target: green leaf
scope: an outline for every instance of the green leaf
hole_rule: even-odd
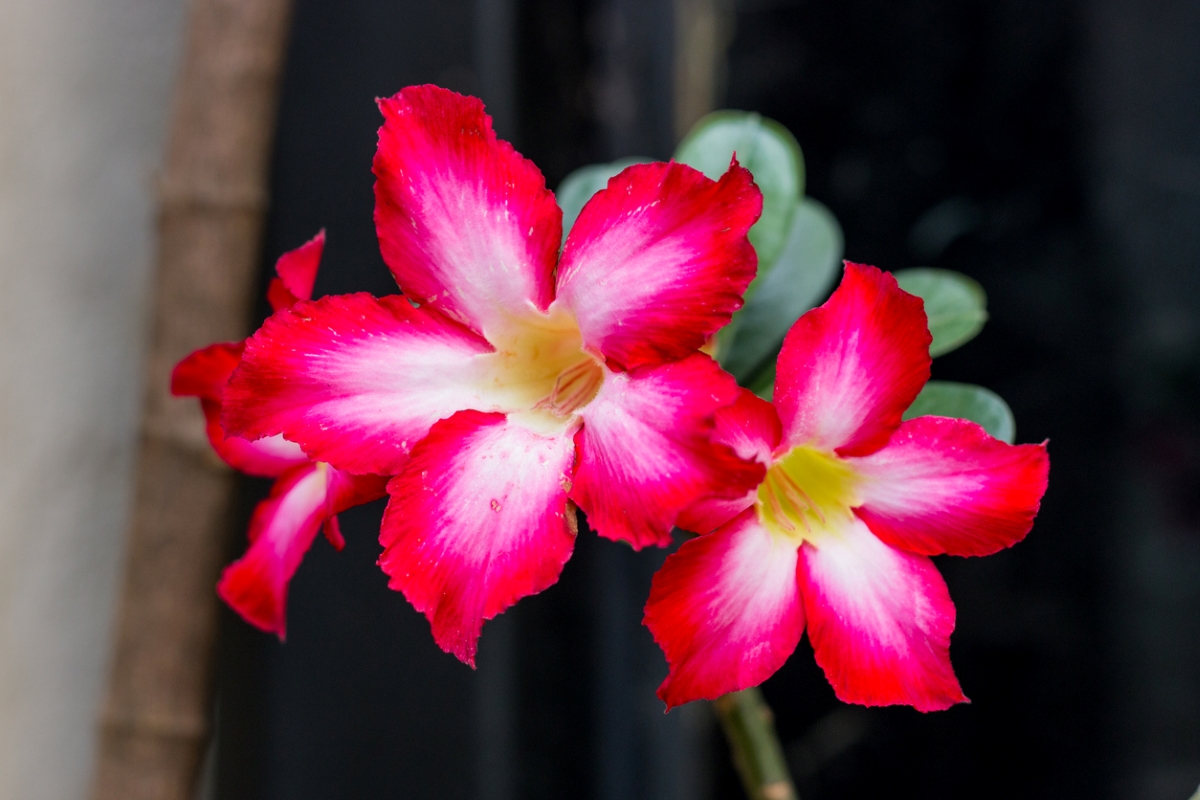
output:
[[[631,165],[648,162],[653,159],[642,157],[632,157],[607,163],[593,164],[579,168],[567,175],[560,184],[555,194],[557,202],[563,212],[563,242],[585,204],[598,191],[605,188],[609,180]]]
[[[927,415],[967,419],[979,424],[993,437],[1012,444],[1015,438],[1015,421],[1012,413],[1005,401],[992,391],[978,385],[941,381],[929,381],[904,415],[904,420]]]
[[[843,238],[841,229],[831,212],[817,201],[805,198],[795,209],[787,240],[773,270],[755,281],[760,289],[749,296],[747,303],[735,316],[733,322],[723,330],[718,351],[722,366],[740,380],[747,378],[774,356],[788,330],[801,315],[822,300],[836,279],[842,254]]]
[[[748,235],[758,254],[761,272],[769,271],[785,244],[794,208],[804,193],[804,162],[800,146],[790,132],[779,123],[756,114],[737,111],[718,111],[701,118],[675,151],[675,160],[692,166],[714,180],[726,172],[735,153],[740,164],[750,171],[763,194],[763,214]]]
[[[766,401],[772,401],[777,372],[777,362],[773,359],[766,364],[762,370],[747,382],[745,387]]]
[[[898,271],[894,275],[902,289],[923,299],[933,340],[930,349],[931,356],[936,357],[951,351],[971,340],[979,333],[988,317],[986,309],[986,293],[975,280],[954,271],[930,268],[916,268]]]

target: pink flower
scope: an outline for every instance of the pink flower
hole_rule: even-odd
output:
[[[329,541],[340,550],[344,544],[335,515],[349,508],[383,496],[386,479],[375,475],[355,476],[324,463],[311,461],[297,445],[277,435],[252,442],[226,435],[220,421],[225,388],[242,355],[244,343],[218,343],[191,353],[174,368],[170,388],[174,395],[199,397],[206,418],[208,439],[217,453],[229,466],[251,475],[277,478],[269,497],[256,506],[248,533],[251,544],[245,555],[225,569],[217,587],[219,595],[248,622],[283,639],[286,632],[285,612],[288,584],[322,526]],[[313,240],[281,257],[276,264],[277,275],[268,288],[268,298],[276,312],[310,297],[325,242],[323,230]]]
[[[381,566],[411,603],[428,617],[437,644],[472,665],[482,624],[521,598],[554,584],[574,547],[576,504],[600,535],[635,546],[665,545],[680,512],[711,493],[739,494],[761,477],[763,468],[710,441],[715,410],[735,402],[738,388],[699,348],[736,310],[757,266],[746,233],[761,211],[761,196],[747,171],[734,164],[718,182],[680,164],[642,164],[621,172],[585,206],[560,254],[562,215],[537,168],[496,137],[480,102],[433,86],[411,87],[379,103],[385,119],[376,156],[376,224],[382,255],[405,295],[379,298],[360,293],[301,303],[271,319],[250,340],[227,393],[224,421],[231,432],[249,439],[282,434],[312,457],[351,472],[394,475],[381,532]]]
[[[655,576],[644,620],[667,656],[671,671],[657,693],[669,707],[757,685],[775,672],[795,650],[806,624],[816,658],[840,700],[868,705],[906,704],[927,712],[965,701],[947,654],[956,612],[930,554],[986,555],[1017,543],[1029,532],[1047,484],[1048,459],[1044,445],[1007,446],[970,421],[937,417],[901,418],[928,378],[930,337],[921,300],[900,290],[891,275],[849,262],[841,285],[826,304],[805,314],[790,330],[779,357],[774,406],[744,391],[736,405],[718,412],[716,438],[767,467],[763,482],[736,500],[710,499],[690,509],[680,524],[710,533],[684,543]]]

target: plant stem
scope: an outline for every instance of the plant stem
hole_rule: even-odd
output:
[[[713,702],[732,752],[732,756],[749,800],[799,800],[789,772],[783,750],[774,727],[773,714],[757,687],[724,695]]]

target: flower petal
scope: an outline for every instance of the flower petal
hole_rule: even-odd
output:
[[[774,449],[778,446],[781,436],[780,422],[773,406],[745,389],[741,389],[736,403],[717,411],[714,418],[715,424],[712,441],[730,446],[739,457],[769,465]],[[737,498],[726,498],[714,496],[705,497],[684,511],[677,521],[679,527],[699,533],[708,533],[736,516],[743,510],[754,503],[757,487],[753,487]]]
[[[275,311],[287,308],[300,300],[311,299],[317,273],[323,253],[325,241],[325,232],[322,228],[315,237],[299,247],[282,255],[277,261],[275,267],[278,277],[271,281],[268,288],[268,299]]]
[[[172,395],[181,397],[192,396],[221,403],[226,385],[241,359],[244,343],[217,343],[190,353],[175,366],[171,374],[170,390]]]
[[[918,417],[903,423],[884,448],[867,457],[849,460],[863,480],[858,489],[863,505],[855,511],[880,539],[898,548],[928,555],[947,553],[962,556],[984,556],[1015,544],[1029,532],[1047,486],[1049,461],[1044,445],[1009,445],[991,437],[978,424],[965,420],[936,417]]]
[[[796,648],[804,628],[804,613],[796,576],[797,544],[771,534],[759,523],[755,510],[749,509],[713,533],[684,542],[654,577],[644,621],[665,653],[671,671],[658,690],[658,695],[670,708],[696,699],[714,699],[723,694],[758,685],[779,669]]]
[[[220,343],[195,351],[178,363],[171,374],[171,392],[177,396],[196,396],[200,398],[206,421],[206,431],[209,441],[219,457],[232,467],[247,474],[266,477],[276,477],[292,467],[309,462],[308,458],[298,446],[278,436],[266,437],[253,442],[237,437],[227,437],[220,421],[222,396],[229,379],[239,363],[243,349],[243,343]]]
[[[931,359],[929,355],[930,337],[921,299],[901,291],[893,277],[875,268],[847,262],[842,283],[825,304],[804,314],[789,331],[779,357],[774,402],[782,422],[784,443],[790,446],[807,445],[835,451],[842,456],[867,455],[883,446],[929,377]]]
[[[293,295],[285,286],[280,278],[276,277],[269,282],[266,294],[268,302],[273,311],[279,311],[290,307],[301,299]]]
[[[749,172],[735,162],[719,181],[712,181],[696,170],[675,162],[632,165],[615,177],[586,204],[570,232],[559,267],[558,296],[577,317],[586,345],[605,356],[614,368],[625,370],[677,360],[697,351],[710,335],[729,322],[732,314],[743,305],[742,295],[755,274],[758,260],[746,234],[761,213],[762,197]]]
[[[231,467],[246,474],[263,477],[277,477],[289,469],[311,461],[299,446],[278,435],[266,437],[252,441],[237,437],[226,436],[221,423],[221,405],[208,400],[201,400],[206,422],[206,432],[210,443],[220,458]]]
[[[854,519],[842,529],[801,547],[798,571],[808,625],[808,633],[816,658],[841,701],[872,706],[908,704],[922,711],[941,710],[965,700],[948,656],[949,638],[955,624],[955,610],[942,578],[929,558],[896,550],[875,537],[861,521]]]
[[[709,495],[735,499],[759,484],[765,471],[761,464],[740,459],[729,447],[711,442],[714,412],[736,401],[739,390],[734,380],[705,355],[696,354],[676,363],[629,372],[608,374],[596,398],[579,412],[585,424],[575,437],[579,456],[572,498],[587,515],[589,525],[603,537],[627,542],[637,549],[650,545],[670,545],[672,528],[681,511]]]
[[[348,508],[383,496],[386,480],[377,476],[350,476],[325,464],[309,463],[285,473],[273,487],[270,496],[256,507],[249,529],[250,547],[242,557],[224,570],[217,588],[219,596],[248,622],[283,639],[286,633],[285,613],[288,584],[325,520]]]
[[[376,299],[363,293],[304,301],[271,317],[247,343],[242,362],[225,392],[223,424],[230,433],[250,439],[278,434],[298,443],[314,460],[326,461],[353,473],[398,474],[412,448],[437,420],[484,402],[474,379],[475,356],[492,350],[484,340],[434,311],[415,308],[401,295]]]
[[[343,550],[345,546],[345,540],[340,528],[340,524],[336,515],[334,515],[325,520],[323,527],[323,532],[327,540],[335,550],[339,552]]]
[[[434,425],[429,435],[415,447],[406,469],[389,484],[390,502],[384,516],[380,539],[385,548],[379,564],[390,577],[389,587],[402,591],[409,602],[429,619],[437,645],[472,666],[483,621],[493,618],[524,596],[540,592],[555,583],[573,548],[576,532],[575,512],[567,498],[575,452],[569,432],[553,437],[542,436],[508,421],[503,414],[463,411]]]
[[[527,314],[532,306],[544,312],[553,298],[552,276],[562,233],[562,215],[538,168],[497,137],[481,101],[434,86],[414,86],[378,103],[385,119],[374,162],[376,203],[375,220],[383,258],[407,297],[440,310],[482,334],[504,325],[507,316]]]

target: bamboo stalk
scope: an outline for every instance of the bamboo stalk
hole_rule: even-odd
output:
[[[774,727],[773,716],[758,687],[723,695],[713,702],[732,752],[733,759],[749,800],[799,800],[788,768],[785,756]]]
[[[246,335],[266,207],[269,158],[292,0],[192,0],[184,59],[176,94],[161,188],[156,284],[135,497],[111,674],[101,720],[98,758],[92,800],[190,800],[209,731],[211,678],[217,611],[214,587],[225,542],[234,475],[209,453],[197,404],[170,398],[167,386],[172,365],[193,349],[217,341],[238,339]]]

